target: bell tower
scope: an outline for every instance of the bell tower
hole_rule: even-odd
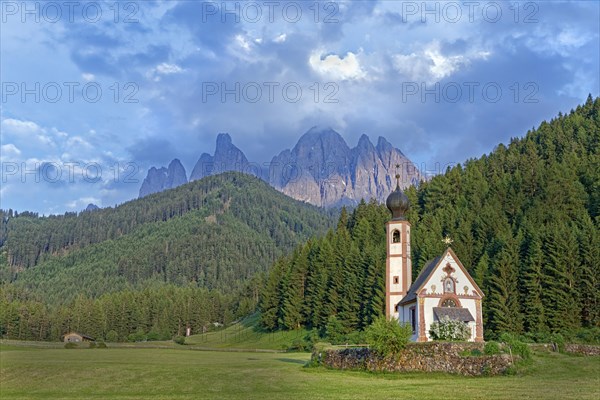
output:
[[[399,320],[399,315],[396,306],[406,294],[412,282],[411,248],[410,241],[410,224],[404,215],[408,211],[409,205],[408,197],[404,194],[400,188],[400,174],[396,175],[397,184],[396,188],[388,197],[385,204],[392,214],[392,219],[386,223],[386,247],[387,251],[386,264],[386,283],[385,287],[386,301],[386,318],[390,319],[393,317]]]

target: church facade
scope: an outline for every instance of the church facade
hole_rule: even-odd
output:
[[[394,191],[389,195],[386,204],[392,215],[392,219],[386,223],[387,252],[386,265],[386,318],[395,318],[401,323],[410,325],[413,332],[412,341],[424,342],[430,340],[429,329],[432,323],[447,317],[454,320],[459,320],[467,324],[471,332],[469,341],[483,341],[483,324],[481,302],[484,295],[454,252],[450,247],[451,240],[446,240],[448,247],[443,254],[427,262],[413,283],[412,274],[410,224],[405,217],[409,207],[408,197],[400,190],[399,183]]]

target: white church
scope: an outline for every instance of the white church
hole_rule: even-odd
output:
[[[430,325],[446,316],[451,319],[463,321],[471,329],[470,341],[483,342],[483,325],[481,301],[484,295],[449,245],[452,241],[446,240],[448,247],[444,253],[426,264],[414,282],[412,280],[410,224],[405,218],[405,214],[409,207],[409,200],[399,187],[399,175],[397,175],[398,184],[395,190],[388,196],[386,204],[392,215],[392,219],[386,223],[387,247],[386,270],[386,318],[396,318],[401,323],[411,325],[413,333],[412,340],[422,342],[430,341],[429,332]]]

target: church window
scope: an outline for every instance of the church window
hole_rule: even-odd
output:
[[[398,230],[394,230],[392,234],[392,243],[400,243],[400,232]]]
[[[416,332],[416,311],[415,307],[411,307],[409,310],[409,318],[413,334],[414,333]]]
[[[453,279],[448,277],[444,281],[444,292],[447,293],[454,293],[454,283]]]
[[[395,284],[399,284],[399,278],[398,276],[394,276],[393,279],[393,283]]]
[[[443,307],[457,307],[455,300],[451,299],[447,299],[443,301],[441,305]]]

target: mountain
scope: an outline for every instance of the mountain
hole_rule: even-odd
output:
[[[125,203],[115,208],[107,207],[90,212],[68,213],[63,216],[40,217],[24,213],[16,215],[0,212],[0,264],[1,280],[31,292],[50,303],[63,303],[82,293],[94,297],[110,292],[154,284],[191,285],[229,293],[238,289],[256,274],[267,270],[275,258],[285,254],[296,245],[314,235],[323,234],[332,224],[331,213],[294,200],[278,192],[260,179],[244,174],[230,172],[216,176],[207,177],[176,188]]]
[[[163,167],[158,169],[154,167],[150,168],[146,177],[143,182],[139,192],[139,198],[144,197],[150,194],[159,192],[165,190],[172,189],[184,184],[187,183],[187,177],[185,169],[178,158],[171,161],[167,169]]]
[[[413,280],[429,261],[443,253],[447,248],[441,239],[447,235],[453,239],[452,247],[485,295],[482,302],[486,340],[497,339],[501,333],[525,334],[528,339],[545,342],[551,340],[550,333],[559,333],[571,339],[598,337],[600,320],[600,101],[591,97],[567,115],[560,114],[549,122],[545,121],[521,138],[513,138],[508,145],[500,144],[491,153],[455,166],[444,174],[405,190],[411,205],[406,215],[411,225],[411,246]],[[261,303],[261,324],[268,329],[318,328],[327,332],[334,322],[339,336],[363,329],[371,323],[375,316],[384,314],[386,251],[384,223],[392,217],[384,205],[362,203],[350,213],[342,212],[336,229],[324,237],[308,242],[275,263],[263,288]],[[347,150],[342,147],[332,158],[346,158]],[[380,140],[376,149],[390,147]],[[359,150],[359,154],[371,154],[372,150]],[[320,151],[318,139],[313,151]],[[359,146],[369,147],[366,139]]]
[[[285,150],[271,160],[271,165],[275,172],[271,174],[270,182],[274,187],[293,198],[320,206],[357,205],[361,199],[369,200],[375,198],[381,203],[396,186],[395,176],[398,172],[401,176],[400,184],[403,188],[420,181],[421,177],[413,163],[399,150],[395,148],[383,137],[379,137],[377,147],[373,146],[368,137],[363,134],[355,148],[350,148],[340,134],[329,128],[321,129],[314,127],[302,136],[292,150]]]
[[[85,209],[84,211],[94,211],[99,209],[99,208],[96,204],[90,203],[89,203]]]
[[[203,153],[194,167],[190,177],[190,181],[201,179],[207,176],[214,175],[228,171],[246,172],[249,164],[248,160],[242,151],[233,144],[230,135],[221,133],[217,137],[215,152],[213,156]]]
[[[399,150],[395,148],[383,137],[379,137],[376,147],[372,144],[367,135],[362,135],[356,147],[350,148],[340,134],[329,128],[321,128],[313,127],[301,137],[293,149],[283,151],[271,159],[270,167],[259,168],[257,163],[251,163],[240,149],[233,144],[229,134],[218,134],[214,155],[203,153],[194,167],[190,177],[190,181],[227,171],[236,171],[249,173],[260,177],[271,184],[276,189],[295,199],[323,207],[358,204],[361,199],[369,200],[373,198],[381,202],[385,200],[386,195],[396,187],[395,176],[398,172],[401,176],[400,184],[403,188],[419,182],[422,178],[414,164]],[[167,172],[162,169],[151,168],[140,190],[140,196],[169,188],[165,183]]]

